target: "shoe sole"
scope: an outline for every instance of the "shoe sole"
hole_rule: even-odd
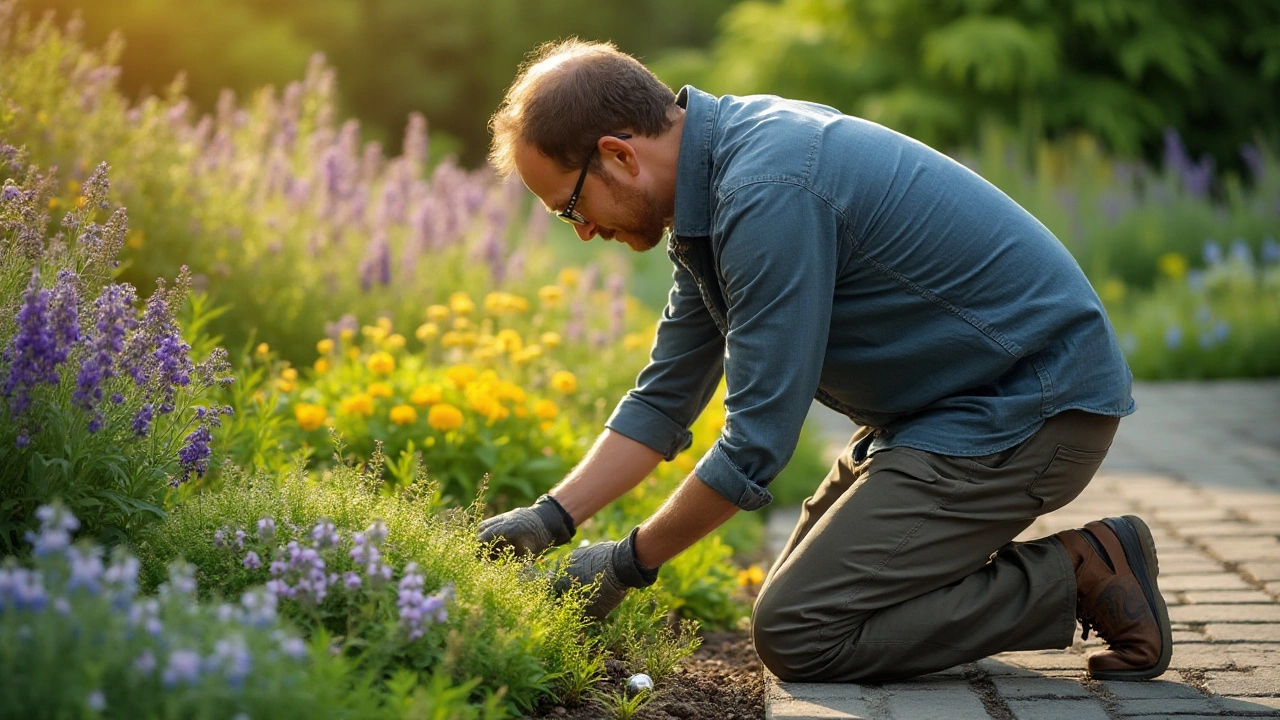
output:
[[[1099,680],[1132,681],[1148,680],[1164,673],[1170,664],[1172,652],[1172,632],[1166,604],[1158,588],[1157,579],[1159,568],[1154,539],[1147,525],[1138,516],[1127,516],[1106,518],[1101,521],[1115,533],[1120,542],[1129,566],[1138,581],[1160,630],[1161,638],[1161,654],[1156,664],[1147,669],[1122,671],[1090,671],[1091,677]]]

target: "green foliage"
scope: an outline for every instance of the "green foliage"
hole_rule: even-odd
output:
[[[1127,156],[1158,153],[1164,128],[1178,127],[1195,153],[1207,152],[1223,164],[1239,165],[1238,143],[1260,131],[1274,140],[1280,132],[1280,113],[1272,99],[1280,94],[1280,7],[1244,0],[1207,4],[1162,2],[1158,0],[1082,0],[1067,3],[996,0],[967,1],[785,0],[775,3],[752,0],[728,11],[712,50],[668,55],[656,68],[671,83],[693,82],[712,92],[738,95],[765,92],[820,102],[881,123],[940,148],[967,146],[976,140],[983,123],[995,122],[1036,139],[1080,130],[1101,138],[1112,151]]]
[[[408,113],[422,112],[432,119],[437,139],[460,148],[467,163],[480,163],[487,149],[486,122],[525,54],[541,42],[574,35],[615,41],[626,51],[646,57],[668,47],[700,47],[710,40],[717,18],[735,0],[714,0],[692,3],[675,0],[643,0],[622,4],[575,0],[548,0],[537,3],[496,0],[476,3],[469,0],[384,0],[356,3],[345,0],[202,0],[178,3],[153,0],[23,0],[24,8],[57,10],[65,20],[74,11],[83,14],[85,38],[97,44],[118,30],[124,37],[122,84],[131,96],[163,88],[180,72],[185,73],[194,102],[211,109],[224,87],[246,94],[265,84],[281,85],[300,74],[311,51],[324,52],[343,80],[342,107],[362,118],[374,138],[397,144]]]
[[[434,630],[435,648],[415,648],[408,654],[366,654],[363,643],[378,638],[376,633],[351,631],[346,622],[358,622],[361,607],[348,605],[336,592],[314,611],[298,603],[282,603],[281,611],[299,621],[309,633],[326,632],[361,642],[348,650],[358,666],[379,676],[401,669],[444,672],[456,684],[483,677],[472,693],[473,700],[491,696],[504,686],[503,703],[512,710],[527,710],[557,689],[558,678],[571,668],[590,666],[594,644],[582,642],[582,600],[571,595],[561,601],[552,601],[547,580],[526,577],[519,562],[483,560],[475,540],[475,517],[468,512],[441,512],[436,494],[423,479],[393,493],[382,493],[378,460],[364,468],[342,466],[313,477],[299,469],[280,479],[265,473],[226,472],[220,492],[197,495],[173,512],[169,521],[149,532],[138,545],[143,587],[152,587],[163,578],[162,569],[176,556],[193,563],[203,592],[230,596],[264,580],[264,570],[244,568],[241,554],[227,550],[236,529],[256,529],[259,518],[272,517],[277,529],[274,543],[306,542],[312,527],[322,518],[330,520],[341,533],[366,530],[375,520],[383,520],[389,533],[382,555],[398,576],[409,562],[418,564],[428,590],[452,585],[454,594],[447,620]],[[217,531],[223,530],[224,548],[214,545]],[[382,605],[381,623],[393,609]]]
[[[1207,268],[1187,270],[1187,260],[1175,252],[1161,258],[1163,273],[1152,292],[1127,296],[1122,285],[1110,287],[1108,309],[1135,377],[1145,379],[1272,377],[1280,374],[1280,247],[1273,243],[1267,247],[1271,257],[1259,264],[1246,244],[1236,243],[1228,256],[1212,261]],[[1214,257],[1223,255],[1216,245],[1207,245],[1205,254]]]
[[[16,159],[0,166],[4,198],[0,203],[0,394],[0,547],[11,552],[26,531],[34,528],[34,509],[58,497],[80,518],[88,534],[114,544],[149,523],[163,518],[174,487],[204,472],[200,434],[217,423],[221,410],[207,407],[228,368],[224,352],[192,333],[204,354],[195,358],[182,342],[172,316],[182,305],[189,280],[184,274],[170,290],[161,282],[140,316],[133,304],[134,288],[113,282],[117,254],[129,228],[124,209],[109,212],[107,168],[100,166],[84,187],[72,182],[70,199],[59,200],[59,179]],[[205,321],[197,308],[191,314],[193,329]]]

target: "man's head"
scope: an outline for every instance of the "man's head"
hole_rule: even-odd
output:
[[[670,132],[682,123],[682,114],[675,104],[675,95],[638,61],[609,44],[570,40],[541,46],[520,71],[490,123],[493,139],[489,160],[503,176],[515,172],[549,209],[575,224],[580,237],[586,241],[598,234],[608,239],[616,238],[641,251],[658,244],[674,209],[674,174],[680,134]]]

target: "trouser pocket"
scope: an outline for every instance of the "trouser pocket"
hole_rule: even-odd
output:
[[[1098,451],[1089,451],[1058,444],[1048,464],[1042,468],[1027,488],[1027,494],[1039,503],[1039,509],[1041,513],[1051,512],[1064,506],[1079,495],[1091,480],[1106,456],[1106,450]]]

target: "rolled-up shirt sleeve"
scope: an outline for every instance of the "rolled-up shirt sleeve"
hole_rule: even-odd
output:
[[[619,402],[605,426],[653,449],[669,461],[691,445],[692,437],[689,429],[710,400],[722,376],[725,340],[708,312],[692,274],[673,258],[675,268],[667,305],[659,322],[649,362],[637,379],[636,386]]]
[[[820,379],[829,334],[838,257],[840,216],[827,202],[802,186],[785,182],[749,183],[722,200],[715,230],[717,264],[726,292],[728,328],[724,358],[726,421],[719,439],[693,470],[704,483],[744,510],[755,510],[773,501],[766,487],[789,462]]]

